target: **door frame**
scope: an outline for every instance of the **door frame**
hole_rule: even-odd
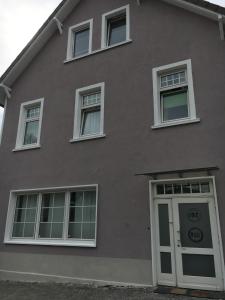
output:
[[[152,285],[157,287],[157,254],[157,245],[156,230],[155,212],[154,199],[156,198],[154,192],[154,188],[157,183],[168,183],[172,182],[193,181],[202,181],[207,180],[211,182],[212,188],[212,196],[214,199],[216,219],[215,221],[216,223],[219,243],[220,259],[222,265],[221,269],[223,286],[223,290],[225,290],[225,271],[223,251],[222,239],[219,214],[218,203],[216,188],[215,180],[215,176],[203,176],[199,177],[193,177],[181,178],[165,179],[149,180],[149,200],[150,218],[151,240],[152,263]],[[163,195],[164,199],[173,197],[170,195]],[[191,195],[188,197],[195,197],[196,195],[189,194]],[[178,197],[182,197],[180,194]],[[185,198],[188,195],[184,195]]]

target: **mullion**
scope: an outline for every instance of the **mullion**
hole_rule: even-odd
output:
[[[81,225],[81,239],[83,239],[83,214],[84,208],[83,210],[84,202],[84,192],[81,193],[83,194],[82,201],[82,212]]]
[[[25,211],[25,215],[23,225],[23,232],[22,236],[24,239],[24,235],[26,220],[27,210],[28,196],[27,194],[26,197],[26,202]]]

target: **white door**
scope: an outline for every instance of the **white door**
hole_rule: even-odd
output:
[[[223,290],[223,285],[221,264],[215,207],[213,198],[190,197],[192,198],[176,198],[155,200],[156,224],[156,238],[157,260],[157,270],[158,284],[190,288],[214,290]]]

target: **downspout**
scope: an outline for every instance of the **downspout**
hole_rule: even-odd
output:
[[[0,83],[0,88],[4,88],[3,89],[7,98],[10,99],[11,97],[11,90],[12,92],[11,88],[10,88],[4,84],[2,83]]]
[[[225,19],[223,17],[220,13],[218,16],[219,29],[220,35],[221,40],[224,41],[225,37],[224,26],[223,20]]]
[[[56,24],[60,34],[61,36],[63,32],[63,25],[56,16],[55,18],[54,16],[53,20]]]

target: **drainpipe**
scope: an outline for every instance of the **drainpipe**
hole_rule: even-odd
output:
[[[220,13],[218,16],[219,29],[220,35],[221,40],[224,41],[225,37],[224,26],[223,21],[224,19],[222,15]]]
[[[56,24],[60,34],[61,36],[63,32],[63,25],[56,16],[55,18],[54,16],[53,20]]]
[[[0,83],[0,88],[4,88],[3,89],[8,99],[12,98],[11,97],[11,90],[12,92],[11,88],[10,88],[4,84],[2,83]]]
[[[139,7],[141,4],[141,0],[137,0],[137,3]]]

